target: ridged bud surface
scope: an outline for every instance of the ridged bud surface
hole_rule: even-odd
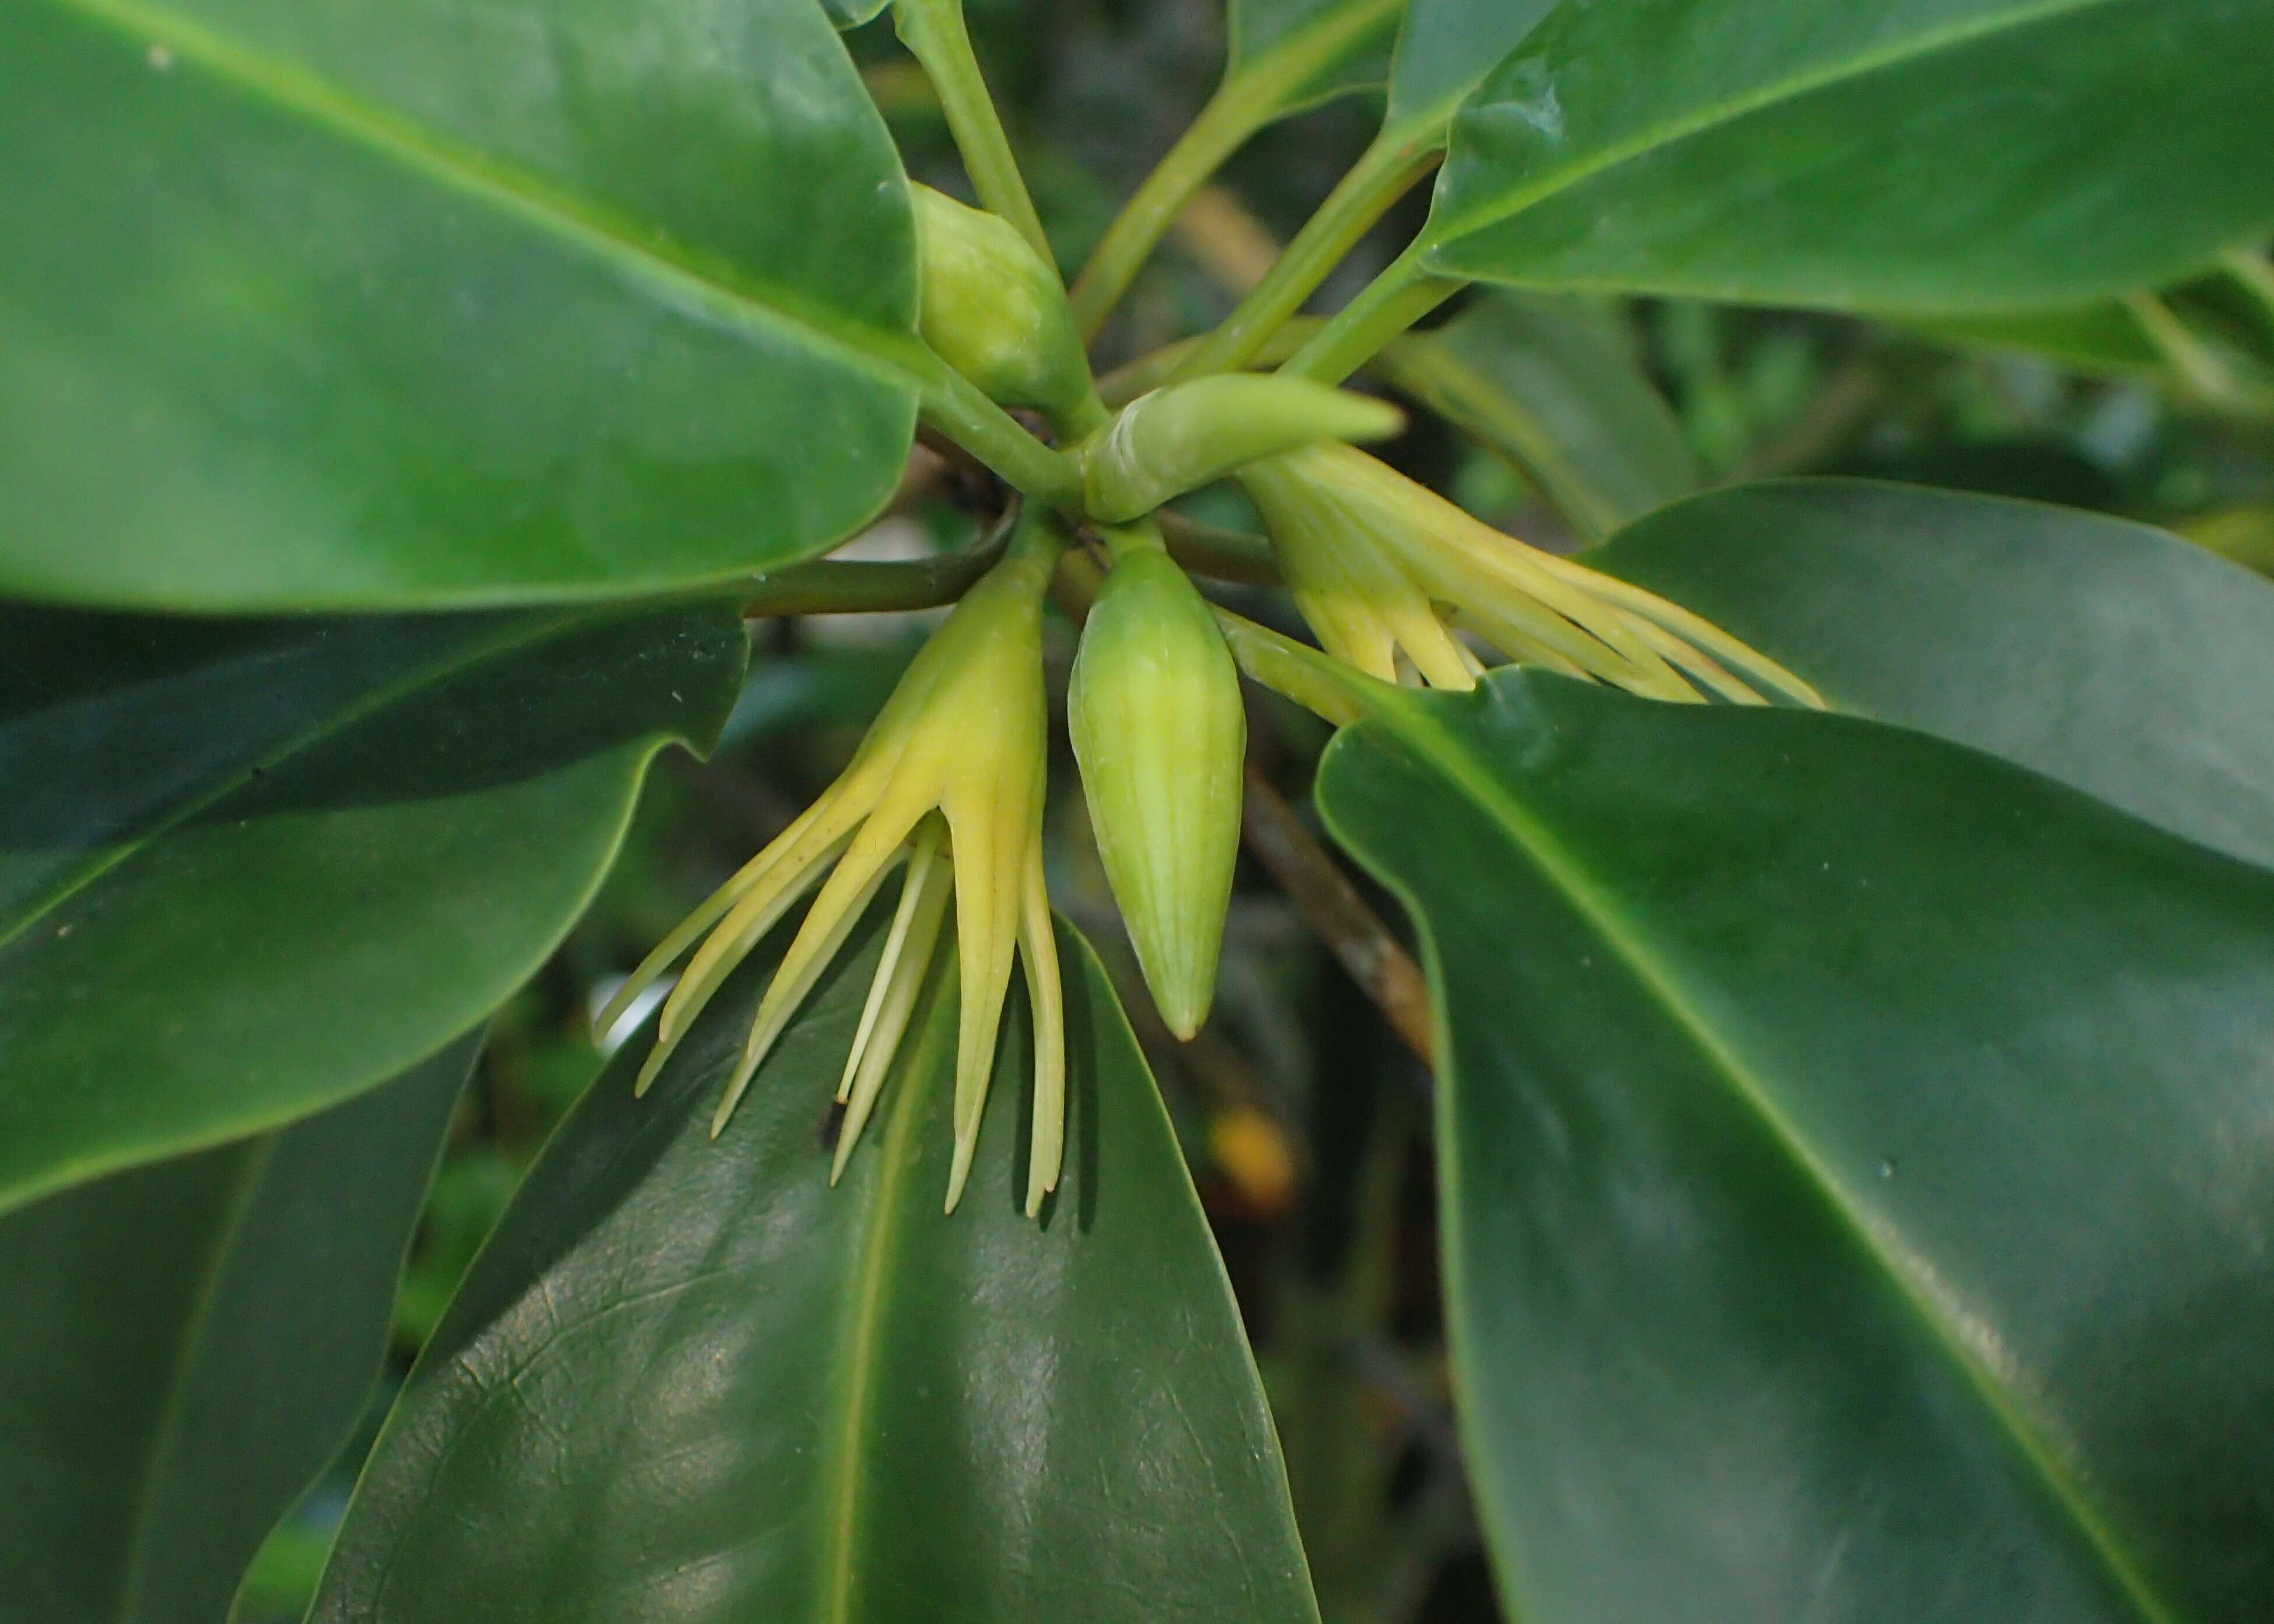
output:
[[[1236,373],[1156,389],[1130,404],[1081,452],[1090,515],[1109,523],[1126,523],[1252,462],[1322,441],[1365,441],[1389,438],[1404,431],[1403,411],[1389,402],[1302,380]]]
[[[998,404],[1035,408],[1060,417],[1077,412],[1089,395],[1090,385],[1084,350],[1054,273],[1009,222],[917,184],[913,187],[921,265],[921,333],[935,353]]]
[[[1115,565],[1088,620],[1069,691],[1069,723],[1101,855],[1149,987],[1165,1022],[1182,1039],[1196,1034],[1210,1006],[1239,841],[1246,720],[1236,665],[1209,609],[1182,570],[1163,552],[1131,552]]]

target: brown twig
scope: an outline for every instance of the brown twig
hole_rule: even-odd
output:
[[[1248,847],[1273,875],[1306,922],[1320,936],[1361,991],[1380,1008],[1394,1032],[1425,1064],[1434,1064],[1434,1032],[1427,987],[1419,966],[1323,846],[1311,835],[1292,807],[1254,766],[1246,771],[1244,835]]]

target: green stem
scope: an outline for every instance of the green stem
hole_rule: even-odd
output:
[[[921,413],[925,423],[956,443],[1011,485],[1035,501],[1062,508],[1079,503],[1081,494],[1081,470],[1071,458],[1039,440],[970,383],[925,349],[915,366],[922,388]]]
[[[1148,552],[1168,553],[1168,547],[1160,525],[1152,515],[1125,524],[1099,526],[1098,530],[1111,556],[1117,563],[1135,553]]]
[[[1171,557],[1189,572],[1234,583],[1268,587],[1283,586],[1284,578],[1269,542],[1261,537],[1208,525],[1164,508],[1155,515]]]
[[[1299,105],[1305,89],[1369,36],[1392,25],[1405,0],[1368,0],[1292,33],[1231,75],[1110,227],[1073,287],[1073,309],[1085,339],[1094,339],[1191,197],[1253,134]]]
[[[2221,408],[2240,409],[2251,404],[2251,394],[2220,356],[2206,344],[2161,297],[2149,292],[2129,296],[2126,302],[2139,327],[2151,342],[2186,393],[2206,403]]]
[[[965,21],[961,0],[893,0],[894,22],[901,38],[931,78],[953,137],[983,205],[1016,227],[1047,264],[1054,264],[1045,234],[975,56]]]
[[[1313,711],[1337,726],[1350,726],[1397,698],[1399,690],[1344,665],[1325,655],[1219,606],[1213,612],[1239,664],[1248,678]]]
[[[807,563],[757,578],[742,608],[745,619],[907,612],[943,606],[958,601],[1003,558],[1010,532],[1007,526],[977,549],[934,560],[901,563],[869,563],[828,560]]]
[[[2222,262],[2228,275],[2259,304],[2268,322],[2274,325],[2274,265],[2265,254],[2251,249],[2239,249],[2225,256]]]
[[[1189,199],[1241,146],[1269,121],[1272,110],[1255,99],[1236,95],[1227,82],[1138,189],[1101,240],[1073,285],[1071,298],[1077,326],[1086,340],[1093,341]]]
[[[1302,306],[1392,206],[1435,168],[1440,160],[1439,131],[1425,129],[1419,133],[1388,130],[1363,155],[1232,315],[1177,365],[1175,380],[1243,368]]]
[[[1314,336],[1282,369],[1281,374],[1337,385],[1466,285],[1462,281],[1438,276],[1424,268],[1417,248],[1411,249]]]
[[[1099,387],[1105,403],[1116,410],[1169,382],[1186,358],[1206,341],[1197,336],[1172,342],[1127,363],[1100,380]],[[1272,368],[1291,358],[1325,323],[1317,319],[1297,317],[1267,339],[1251,362],[1259,368]]]

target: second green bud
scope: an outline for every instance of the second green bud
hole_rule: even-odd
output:
[[[1042,410],[1063,426],[1091,417],[1093,388],[1083,347],[1055,273],[1008,222],[958,202],[927,186],[912,185],[920,250],[922,335],[937,356],[998,403]]]
[[[1113,567],[1087,621],[1068,695],[1070,727],[1102,860],[1163,1021],[1182,1039],[1195,1034],[1209,1010],[1239,841],[1246,719],[1237,666],[1209,607],[1183,570],[1157,545],[1127,551]]]

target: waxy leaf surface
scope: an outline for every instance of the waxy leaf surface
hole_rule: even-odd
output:
[[[781,939],[734,981],[641,1101],[630,1093],[646,1037],[617,1059],[546,1150],[416,1370],[365,1472],[313,1614],[316,1624],[793,1624],[798,1620],[1001,1624],[1014,1620],[1315,1620],[1271,1427],[1231,1298],[1166,1116],[1103,973],[1080,940],[1062,930],[1072,1067],[1065,1179],[1038,1224],[1023,1217],[1029,1047],[1023,996],[1014,994],[969,1187],[953,1216],[940,1212],[950,1162],[955,1008],[951,954],[939,965],[883,1099],[838,1188],[828,1187],[827,1114],[885,935],[882,904],[770,1058],[718,1141],[708,1127]]]
[[[1715,492],[1673,506],[1628,528],[1585,561],[1688,605],[1806,677],[1838,708],[1917,729],[2003,756],[2218,850],[2274,867],[2274,583],[2162,530],[2108,517],[2032,503],[1857,481],[1781,481]]]
[[[862,523],[889,496],[910,444],[916,393],[906,368],[915,303],[912,222],[898,159],[842,46],[813,0],[20,0],[0,12],[0,591],[89,605],[169,610],[403,607],[632,591],[725,577],[822,550]]]
[[[315,1110],[403,1070],[485,1016],[541,962],[582,911],[614,857],[649,760],[668,741],[708,745],[734,703],[747,643],[732,605],[633,612],[587,610],[345,620],[174,621],[16,607],[0,614],[0,1210],[73,1180],[249,1134]]]
[[[2177,838],[2044,778],[1941,741],[1849,717],[1656,704],[1549,676],[1502,672],[1471,696],[1395,696],[1331,748],[1320,790],[1329,826],[1415,912],[1440,1004],[1442,1199],[1461,1416],[1486,1528],[1512,1615],[1565,1624],[1808,1619],[1875,1624],[2244,1624],[2262,1619],[2274,1570],[2265,1485],[2274,1480],[2274,1274],[2265,1265],[2274,1191],[2274,875]]]
[[[1428,265],[1448,274],[1527,284],[1614,288],[1734,300],[1922,313],[2068,302],[2167,282],[2274,226],[2274,165],[2266,162],[2263,110],[2274,91],[2274,0],[1625,0],[1559,7],[1463,109],[1427,236]]]
[[[14,1624],[222,1624],[255,1550],[344,1443],[364,1410],[382,1356],[403,1259],[477,1041],[468,1039],[365,1095],[278,1132],[119,1174],[56,1195],[0,1220],[0,1320],[9,1329],[0,1399],[0,1620]]]

